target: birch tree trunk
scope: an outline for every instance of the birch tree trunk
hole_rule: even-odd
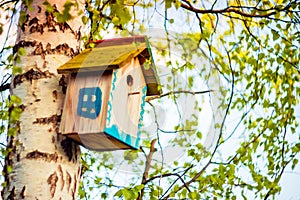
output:
[[[56,68],[61,65],[80,51],[80,43],[81,17],[78,13],[80,9],[83,9],[83,5],[78,0],[76,6],[72,6],[71,13],[73,18],[65,23],[58,23],[52,12],[48,14],[42,0],[34,0],[31,6],[34,9],[29,9],[24,6],[21,8],[26,14],[27,19],[23,25],[19,28],[15,51],[22,46],[26,51],[26,55],[21,58],[21,66],[23,70],[22,74],[15,76],[13,80],[12,89],[13,93],[22,99],[22,110],[23,110],[16,135],[10,138],[8,145],[12,150],[7,157],[4,169],[6,185],[2,192],[2,199],[59,199],[64,200],[71,199],[75,199],[79,184],[81,171],[80,164],[80,150],[78,146],[57,132],[63,107],[65,78],[57,74]],[[54,11],[63,11],[65,1],[55,0],[47,0],[54,7]],[[7,169],[10,165],[13,171]]]

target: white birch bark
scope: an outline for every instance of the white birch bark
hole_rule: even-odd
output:
[[[6,165],[12,166],[13,170],[5,175],[6,186],[2,192],[2,199],[59,199],[64,200],[71,199],[75,199],[79,184],[81,171],[80,164],[80,151],[78,146],[58,133],[58,128],[63,106],[64,94],[61,86],[64,81],[55,69],[79,52],[80,46],[80,30],[82,25],[81,18],[78,14],[79,9],[83,9],[83,4],[77,1],[79,7],[73,6],[72,11],[73,19],[63,24],[58,24],[52,14],[46,13],[45,5],[42,5],[44,1],[34,0],[31,5],[34,10],[32,11],[23,7],[27,14],[27,20],[23,26],[19,28],[16,48],[23,47],[26,51],[27,55],[21,58],[21,64],[23,70],[22,74],[14,77],[11,91],[22,99],[22,106],[23,112],[20,120],[18,134],[8,142],[8,147],[13,149],[6,159]],[[47,1],[57,9],[62,12],[65,1],[57,0],[49,0]]]

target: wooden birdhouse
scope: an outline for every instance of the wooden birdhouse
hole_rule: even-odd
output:
[[[95,47],[84,51],[57,69],[58,73],[63,74],[70,74],[69,78],[60,128],[60,132],[86,147],[90,149],[99,150],[132,149],[138,149],[139,147],[141,122],[144,110],[145,97],[151,95],[159,95],[158,81],[149,45],[145,36],[136,36],[134,37],[122,38],[103,40],[95,42]]]

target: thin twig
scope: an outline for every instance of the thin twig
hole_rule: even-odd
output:
[[[146,156],[146,160],[145,169],[143,174],[142,183],[140,184],[146,185],[146,184],[148,181],[148,177],[151,164],[152,159],[154,152],[156,152],[155,144],[157,140],[158,139],[153,139],[151,142],[150,151],[148,155]],[[144,193],[144,187],[141,191],[140,195],[139,196],[138,200],[142,200]],[[143,149],[141,150],[145,153]]]
[[[189,94],[193,95],[202,94],[213,92],[214,90],[195,91],[197,92],[182,90],[181,90],[179,91],[172,91],[164,94],[153,96],[146,97],[146,101],[148,102],[152,100],[168,96],[178,94]]]

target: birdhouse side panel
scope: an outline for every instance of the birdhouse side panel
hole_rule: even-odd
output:
[[[129,62],[125,64],[118,69],[114,69],[112,84],[112,88],[109,101],[108,112],[108,117],[105,130],[106,133],[127,144],[135,148],[138,148],[139,137],[139,133],[141,114],[143,110],[142,106],[146,94],[147,88],[139,62],[136,57]]]
[[[107,108],[111,86],[111,81],[112,75],[108,72],[101,72],[97,73],[86,73],[72,74],[69,83],[66,96],[61,128],[61,132],[65,134],[74,133],[83,134],[104,132],[105,124],[106,122]]]

